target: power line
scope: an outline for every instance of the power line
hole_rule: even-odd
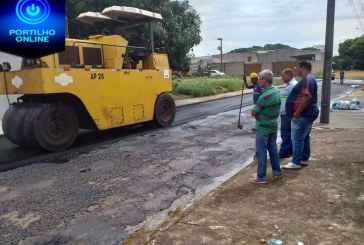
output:
[[[355,16],[358,20],[359,22],[360,27],[362,27],[361,19],[358,13],[356,5],[354,1],[355,0],[349,0],[349,2],[351,6]]]
[[[360,21],[362,29],[363,29],[363,23],[362,19],[363,21],[363,15],[364,17],[363,12],[363,4],[362,0],[358,0],[356,1],[360,3],[357,4],[359,11]]]
[[[356,4],[354,5],[356,5],[358,10],[358,14],[361,19],[364,17],[363,2],[363,0],[356,0]]]
[[[357,7],[354,1],[355,0],[348,0],[350,5],[351,5],[351,7],[356,18],[358,19],[359,23],[361,29],[364,30],[364,27],[360,16],[359,15],[358,10],[357,12]],[[361,5],[363,6],[363,2]],[[364,11],[359,12],[361,13]],[[362,9],[363,11],[363,8]]]

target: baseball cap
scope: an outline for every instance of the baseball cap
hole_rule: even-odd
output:
[[[258,76],[258,74],[254,72],[250,74],[250,78],[252,79],[253,78],[257,78]]]

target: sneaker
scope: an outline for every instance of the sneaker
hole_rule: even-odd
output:
[[[303,167],[300,165],[298,165],[292,162],[290,162],[287,164],[282,166],[283,169],[300,169]]]
[[[257,184],[266,184],[267,182],[267,180],[263,180],[256,178],[252,178],[251,180],[250,178],[250,183]]]
[[[274,179],[281,179],[282,178],[282,174],[278,175],[273,175]]]
[[[302,160],[300,164],[302,167],[305,167],[309,165],[308,160]]]

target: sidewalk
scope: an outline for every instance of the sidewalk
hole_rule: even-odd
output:
[[[299,170],[284,170],[282,179],[273,179],[268,165],[269,182],[265,185],[253,185],[249,183],[249,179],[256,174],[256,161],[183,212],[177,210],[169,215],[169,219],[156,230],[143,230],[132,235],[125,244],[266,244],[272,238],[282,240],[284,245],[289,244],[363,244],[364,236],[364,186],[363,182],[364,174],[364,109],[359,110],[335,110],[330,113],[330,124],[324,124],[316,123],[312,131],[312,152],[309,166]],[[361,86],[351,94],[341,100],[349,100],[355,96],[364,102],[364,86]],[[284,164],[291,159],[286,159],[280,163]]]

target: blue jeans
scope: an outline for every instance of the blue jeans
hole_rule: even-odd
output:
[[[281,171],[279,161],[277,146],[276,142],[277,138],[277,132],[268,134],[264,134],[262,133],[256,132],[256,153],[258,161],[258,168],[257,179],[264,180],[268,179],[267,178],[266,174],[267,160],[267,150],[268,150],[270,158],[271,163],[272,171],[274,175],[279,176],[281,175]]]
[[[280,116],[281,120],[281,135],[282,141],[279,152],[279,155],[287,155],[292,154],[292,150],[291,131],[291,121],[285,114]]]
[[[292,142],[293,150],[292,162],[298,165],[300,165],[301,161],[306,161],[309,159],[310,155],[310,133],[313,123],[316,119],[317,118],[313,118],[302,117],[298,118],[293,118],[291,122],[291,138]]]

